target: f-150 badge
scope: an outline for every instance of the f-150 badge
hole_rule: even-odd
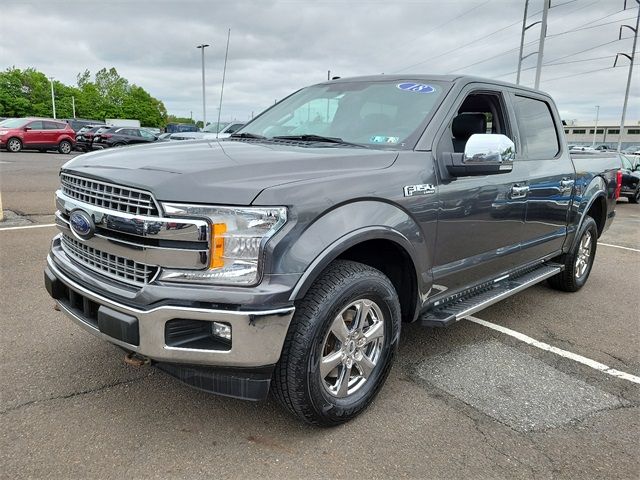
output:
[[[404,187],[404,196],[407,197],[421,195],[425,195],[434,194],[436,190],[434,186],[430,184],[419,184],[417,185],[409,185]]]

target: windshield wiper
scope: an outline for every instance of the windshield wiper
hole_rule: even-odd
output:
[[[282,140],[296,140],[314,142],[318,142],[338,144],[345,145],[367,148],[366,146],[361,144],[348,142],[340,138],[336,137],[328,137],[312,134],[303,134],[299,135],[286,135],[270,137],[273,139]]]
[[[234,133],[229,136],[232,138],[240,138],[259,139],[263,139],[267,138],[261,135],[260,135],[247,132],[243,132],[239,133]]]

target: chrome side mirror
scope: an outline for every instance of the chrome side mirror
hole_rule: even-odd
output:
[[[455,177],[488,175],[510,173],[513,168],[513,161],[515,157],[515,145],[509,138],[501,134],[472,134],[466,143],[464,153],[443,153],[443,161],[449,174]]]
[[[515,155],[515,145],[513,141],[506,136],[501,134],[473,134],[466,142],[463,161],[466,163],[474,163],[478,162],[485,163],[504,163],[513,162]]]

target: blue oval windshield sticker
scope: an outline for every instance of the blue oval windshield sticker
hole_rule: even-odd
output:
[[[435,92],[435,88],[433,86],[425,84],[421,84],[412,82],[405,82],[397,85],[397,88],[407,91],[418,93],[431,93]]]

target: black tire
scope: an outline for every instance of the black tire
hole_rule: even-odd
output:
[[[8,152],[16,153],[22,150],[23,146],[23,145],[20,139],[14,137],[9,139],[8,139],[6,144],[6,148]]]
[[[640,186],[638,186],[638,187],[632,196],[628,197],[629,203],[637,204],[640,203]]]
[[[125,146],[125,143],[122,143],[121,142],[113,144],[113,148],[121,148]]]
[[[59,153],[64,154],[70,154],[73,150],[73,146],[71,142],[67,140],[63,140],[58,144],[58,149]]]
[[[396,354],[400,335],[401,318],[400,307],[396,291],[387,277],[376,269],[356,262],[340,260],[332,263],[319,277],[296,307],[296,311],[284,343],[282,355],[274,371],[273,393],[276,399],[288,410],[307,423],[325,427],[338,425],[347,422],[363,411],[374,398],[386,379]],[[377,360],[366,377],[360,367],[363,356],[349,364],[344,358],[330,372],[336,372],[336,385],[341,374],[348,365],[346,389],[351,389],[352,370],[359,376],[361,384],[352,392],[339,399],[339,392],[332,393],[325,382],[331,375],[321,378],[320,361],[336,320],[354,302],[373,303],[380,314],[374,313],[371,318],[382,324],[384,334],[376,342]],[[363,346],[358,342],[360,350],[354,352],[357,343],[351,340],[346,342],[336,342],[340,346],[332,354],[345,352],[350,343],[352,359],[374,343]],[[350,334],[358,335],[354,320],[347,329]],[[363,336],[371,330],[371,325],[368,330],[360,331],[360,339],[364,343]],[[375,311],[372,305],[369,312]]]
[[[564,270],[560,273],[550,278],[548,282],[551,287],[558,290],[569,292],[575,292],[584,286],[590,274],[595,258],[597,247],[598,230],[596,222],[589,216],[585,216],[584,220],[577,234],[577,240],[571,251],[559,257],[557,261],[565,266]],[[584,272],[577,264],[578,260],[581,254],[581,246],[587,235],[589,235],[591,240],[589,246],[589,256],[585,263]]]

